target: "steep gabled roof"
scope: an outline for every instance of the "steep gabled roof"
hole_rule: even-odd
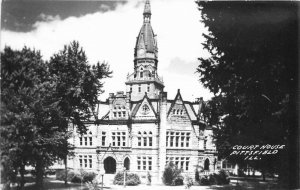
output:
[[[170,114],[174,106],[174,105],[178,104],[182,104],[184,109],[185,109],[185,113],[186,112],[188,117],[191,122],[192,120],[190,114],[187,109],[180,93],[180,89],[178,89],[178,91],[175,97],[175,98],[172,103],[168,111],[167,116],[168,118]]]
[[[146,103],[150,106],[150,111],[152,111],[153,112],[155,117],[159,116],[158,115],[153,106],[151,102],[151,101],[147,95],[147,94],[146,92],[143,98],[134,108],[132,112],[132,117],[135,117],[140,109],[142,108],[140,107]]]

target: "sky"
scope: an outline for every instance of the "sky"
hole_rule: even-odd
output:
[[[108,93],[114,93],[118,91],[126,91],[125,84],[127,73],[131,74],[133,70],[134,48],[138,34],[143,22],[143,18],[144,0],[116,1],[50,1],[45,0],[41,1],[27,0],[20,1],[14,0],[3,0],[1,11],[1,51],[5,46],[9,46],[14,49],[20,49],[26,46],[40,51],[46,61],[54,54],[62,50],[64,45],[67,45],[74,40],[78,41],[85,51],[90,64],[94,64],[98,62],[107,62],[113,72],[113,77],[105,80],[104,88],[105,93],[100,96],[101,101],[108,99]],[[208,101],[213,95],[201,85],[196,69],[199,64],[198,57],[209,57],[209,53],[203,49],[202,43],[204,42],[203,33],[207,33],[207,30],[201,22],[201,15],[194,0],[150,0],[152,13],[151,24],[155,34],[157,34],[158,48],[158,74],[163,77],[165,86],[164,91],[168,92],[168,99],[174,99],[179,88],[183,99],[189,101],[193,101],[197,98],[202,97]]]

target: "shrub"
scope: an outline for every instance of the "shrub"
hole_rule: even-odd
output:
[[[200,185],[210,185],[210,183],[209,179],[207,175],[203,176],[200,178]]]
[[[82,182],[84,183],[88,182],[92,182],[96,176],[97,174],[93,172],[85,172],[81,174],[83,177]]]
[[[182,176],[178,176],[173,180],[173,184],[171,185],[180,186],[178,185],[183,185],[183,177]]]
[[[185,188],[188,189],[193,185],[193,181],[192,178],[187,175],[186,174],[185,181]]]
[[[74,170],[68,170],[67,175],[67,181],[69,181],[75,183],[81,183],[92,182],[96,176],[96,173],[92,172],[88,172],[81,170],[82,171]],[[64,181],[65,179],[65,170],[60,170],[56,172],[56,179],[59,180]]]
[[[229,184],[230,180],[229,181],[228,176],[226,172],[227,171],[221,170],[220,170],[218,174],[211,174],[208,176],[203,176],[200,180],[200,185],[220,185]]]
[[[46,169],[45,174],[46,175],[55,175],[56,174],[56,170],[54,169]]]
[[[73,183],[79,183],[83,182],[82,179],[82,178],[80,174],[75,174],[75,175],[71,177],[69,181],[71,181]]]
[[[141,183],[140,179],[138,175],[133,173],[126,173],[126,185],[130,186],[134,186],[137,185]],[[119,172],[115,175],[114,179],[113,184],[122,185],[123,185],[124,181],[124,174],[123,172]]]
[[[224,170],[220,170],[218,176],[218,181],[219,179],[218,184],[222,185],[223,184],[229,184],[230,180],[227,178],[229,177],[228,173]]]
[[[57,170],[56,173],[56,180],[62,180],[62,182],[65,178],[65,170]]]
[[[171,162],[170,162],[165,169],[163,175],[162,179],[164,184],[167,185],[183,185],[183,177],[181,175],[181,170],[177,169],[177,167]]]

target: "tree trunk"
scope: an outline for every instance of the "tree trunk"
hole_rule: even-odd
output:
[[[67,181],[68,172],[67,167],[67,157],[66,155],[64,159],[65,169],[65,179],[64,184],[67,185],[68,184]]]
[[[25,181],[25,175],[24,177],[25,170],[25,166],[23,163],[20,167],[20,177],[21,175],[20,185],[19,189],[22,190],[24,189]]]
[[[263,168],[262,172],[262,176],[264,182],[265,180],[265,170]]]
[[[40,158],[37,159],[36,168],[35,167],[36,171],[36,184],[37,190],[41,190],[43,189],[43,185],[44,171],[43,160]]]

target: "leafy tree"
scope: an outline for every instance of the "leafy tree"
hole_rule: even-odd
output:
[[[57,78],[57,85],[55,91],[54,96],[59,98],[61,100],[57,103],[62,109],[64,117],[66,117],[70,123],[76,125],[80,133],[85,133],[86,129],[85,122],[89,120],[93,117],[97,117],[95,114],[98,97],[102,92],[103,83],[101,79],[112,76],[108,66],[105,62],[101,64],[99,62],[95,65],[90,65],[83,50],[75,40],[69,45],[64,47],[59,53],[55,54],[50,58],[49,67],[49,71],[53,77]]]
[[[176,165],[172,162],[169,162],[167,166],[165,168],[162,178],[164,184],[167,185],[182,185],[183,183],[183,177],[181,175],[181,169],[178,169]]]
[[[204,35],[205,39],[204,48],[210,52],[211,58],[199,58],[201,63],[196,70],[200,75],[200,81],[216,95],[207,105],[205,114],[209,123],[216,126],[216,143],[220,156],[226,157],[230,146],[237,144],[287,144],[287,149],[281,153],[279,159],[271,158],[250,164],[263,172],[267,171],[280,172],[280,180],[289,179],[290,188],[295,188],[297,177],[296,161],[297,117],[296,107],[297,103],[297,93],[298,31],[297,11],[298,7],[296,2],[210,2],[196,1],[201,12],[202,21],[210,32]],[[243,160],[236,160],[237,163],[246,164]]]
[[[7,46],[1,56],[1,102],[2,106],[1,113],[1,146],[2,152],[1,157],[4,168],[8,168],[7,174],[11,173],[10,169],[14,169],[16,174],[20,171],[21,177],[20,188],[23,188],[25,182],[24,179],[25,165],[32,165],[36,167],[37,175],[37,184],[41,185],[43,168],[51,165],[55,158],[57,152],[61,144],[62,137],[67,136],[59,130],[58,126],[61,121],[59,114],[59,110],[55,101],[52,97],[51,93],[55,84],[53,80],[49,78],[46,66],[39,52],[25,47],[20,51],[14,51]]]
[[[86,133],[87,128],[86,127],[85,122],[90,120],[92,117],[97,118],[95,112],[98,101],[98,97],[102,92],[103,83],[100,79],[110,77],[112,73],[109,69],[109,67],[106,63],[91,65],[89,64],[85,53],[78,42],[74,41],[69,45],[64,47],[60,52],[55,54],[50,58],[49,67],[49,71],[53,77],[57,79],[57,84],[54,95],[59,100],[58,105],[62,111],[62,116],[68,121],[59,127],[68,132],[68,126],[75,125],[79,133],[82,134]],[[64,154],[65,167],[66,163],[69,150],[65,145]],[[67,139],[65,139],[65,143],[67,146]],[[71,130],[75,129],[71,126]],[[64,183],[68,183],[66,179]],[[67,168],[65,170],[67,173]]]
[[[65,159],[72,147],[68,142],[69,134],[68,127],[72,124],[76,124],[79,132],[83,133],[87,130],[84,122],[94,116],[95,107],[98,102],[97,97],[102,91],[103,84],[100,79],[107,77],[111,74],[107,64],[99,64],[92,66],[88,65],[88,62],[84,52],[77,42],[73,42],[70,46],[65,46],[65,49],[51,58],[50,62],[44,62],[39,52],[25,47],[19,51],[6,47],[1,56],[1,129],[1,162],[6,173],[5,177],[9,184],[19,171],[22,179],[19,187],[24,188],[24,179],[25,165],[31,165],[35,167],[37,189],[43,189],[43,178],[45,170],[59,159]]]

